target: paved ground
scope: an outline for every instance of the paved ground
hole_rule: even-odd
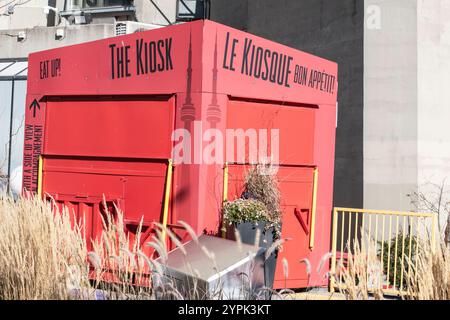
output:
[[[324,292],[312,292],[300,293],[296,293],[294,299],[299,300],[346,300],[344,295],[340,293],[333,293],[333,294],[326,291]]]
[[[345,296],[340,293],[336,292],[332,294],[326,289],[320,288],[318,289],[314,289],[307,292],[302,292],[290,294],[286,294],[285,293],[284,298],[288,300],[290,299],[297,300],[345,300]]]
[[[286,294],[284,299],[307,300],[346,300],[345,296],[339,292],[331,293],[326,289],[322,288],[317,288],[319,289],[314,289],[310,291],[292,294]],[[387,300],[400,300],[400,298],[392,296],[385,296],[384,299]],[[374,297],[370,296],[368,300],[374,300]]]

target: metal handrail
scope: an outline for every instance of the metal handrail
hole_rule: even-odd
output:
[[[340,208],[336,207],[333,211],[332,240],[332,250],[330,274],[330,291],[333,292],[337,289],[345,289],[345,284],[342,283],[341,274],[337,280],[336,273],[337,257],[339,252],[339,260],[344,263],[344,256],[348,259],[352,254],[351,242],[354,246],[360,242],[363,246],[367,235],[367,241],[375,243],[375,252],[377,259],[381,256],[381,271],[378,275],[378,287],[386,295],[404,295],[408,293],[403,289],[405,269],[408,269],[408,274],[412,271],[411,266],[405,267],[405,260],[411,263],[412,251],[412,236],[419,237],[421,231],[428,231],[423,234],[430,234],[431,250],[435,251],[437,216],[432,213],[425,213],[383,210],[373,210],[350,208]],[[387,268],[386,276],[387,288],[381,285],[381,280]],[[406,238],[406,233],[398,228],[401,221],[403,230],[407,224],[409,239]],[[416,242],[414,255],[419,255],[418,246]],[[431,222],[431,230],[423,222]],[[397,270],[400,274],[399,284],[397,282]],[[387,252],[387,262],[385,266],[384,257]],[[370,245],[366,256],[370,255]],[[368,231],[363,237],[362,231]],[[392,289],[391,285],[391,276],[393,276]],[[407,253],[404,247],[408,244]],[[338,247],[338,239],[340,243],[340,251]],[[385,242],[389,244],[385,249]],[[402,250],[399,255],[400,245]],[[393,261],[394,267],[390,268]],[[391,250],[392,245],[396,248]],[[386,230],[388,235],[386,240]],[[381,239],[378,238],[381,233]]]

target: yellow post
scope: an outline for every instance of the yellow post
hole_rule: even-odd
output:
[[[433,254],[435,252],[436,244],[436,233],[437,215],[433,215],[432,218],[431,238],[432,246],[432,250]]]
[[[336,257],[337,237],[337,214],[338,212],[335,208],[333,211],[333,216],[332,237],[332,260],[330,274],[330,292],[334,294],[335,288],[335,283],[336,263]]]
[[[224,170],[223,179],[223,205],[228,199],[228,163],[225,163],[224,165],[223,172]],[[226,236],[226,224],[222,216],[222,238],[225,238]]]
[[[162,236],[164,243],[166,239],[166,230],[168,222],[168,218],[169,204],[171,188],[172,176],[172,172],[173,166],[172,159],[168,159],[168,166],[167,170],[166,179],[163,209],[163,225]]]
[[[40,155],[38,161],[38,169],[37,194],[40,200],[41,198],[42,200],[42,196],[43,178],[43,159],[42,155]]]
[[[318,170],[317,166],[314,170],[313,185],[313,189],[311,215],[311,225],[310,244],[309,242],[310,249],[314,249],[315,233],[315,226],[316,214],[317,194],[318,174]]]
[[[228,165],[226,162],[224,165],[224,169],[223,186],[223,200],[224,202],[227,201],[228,193]]]

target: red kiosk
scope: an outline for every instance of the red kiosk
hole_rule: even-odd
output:
[[[250,159],[252,146],[249,142],[253,131],[268,145],[266,156],[279,163],[278,176],[282,198],[283,220],[282,237],[293,239],[284,245],[279,255],[274,288],[297,288],[327,285],[322,274],[312,273],[309,282],[305,264],[299,262],[306,257],[314,267],[330,249],[330,244],[337,92],[337,64],[210,21],[196,21],[163,28],[30,54],[29,64],[24,156],[23,190],[53,197],[59,205],[66,206],[80,217],[86,216],[86,234],[94,236],[101,231],[102,200],[104,196],[111,209],[116,205],[122,210],[128,231],[132,234],[144,216],[144,243],[151,233],[153,221],[162,222],[186,239],[177,222],[182,220],[190,224],[197,233],[220,234],[222,198],[234,199],[242,193],[243,171],[259,159]],[[238,147],[229,153],[227,132],[244,133],[244,154],[240,159],[237,135],[232,140]],[[282,264],[283,257],[289,261],[289,275],[285,282]],[[273,141],[277,141],[278,147],[275,156]],[[227,141],[219,145],[220,137]],[[212,143],[217,149],[211,151]]]

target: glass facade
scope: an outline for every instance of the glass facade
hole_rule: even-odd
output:
[[[1,59],[0,64],[0,192],[10,189],[11,191],[16,192],[21,189],[19,184],[22,178],[21,174],[23,157],[24,122],[26,91],[27,62],[14,60],[6,61]],[[8,184],[11,180],[11,185]]]
[[[6,181],[8,168],[9,164],[8,158],[9,140],[10,123],[11,113],[11,105],[12,83],[8,81],[0,81],[0,188],[5,185]]]

